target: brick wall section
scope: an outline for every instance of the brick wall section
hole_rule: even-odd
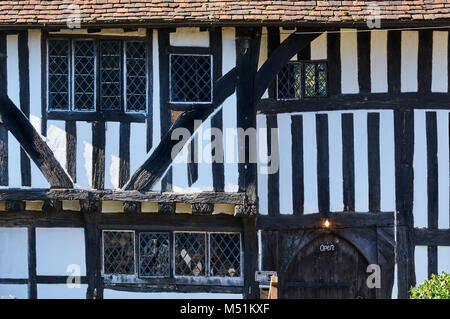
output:
[[[260,22],[304,22],[308,21],[325,22],[338,22],[365,21],[370,16],[369,5],[377,4],[380,9],[380,16],[382,20],[396,21],[408,21],[446,19],[450,18],[450,0],[443,1],[437,0],[407,1],[295,1],[291,0],[277,1],[260,1],[254,0],[248,1],[208,0],[103,0],[56,0],[46,1],[34,0],[6,1],[0,0],[0,24],[64,24],[72,11],[68,10],[69,6],[75,4],[80,6],[81,20],[82,24],[123,23],[164,23],[177,22],[181,23],[192,22],[239,22],[243,21]]]

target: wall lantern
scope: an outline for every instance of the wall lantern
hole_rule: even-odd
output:
[[[245,55],[247,52],[250,46],[250,38],[248,37],[241,37],[240,40],[239,47],[241,55]]]
[[[329,229],[331,227],[330,212],[324,212],[323,214],[322,212],[321,223],[322,228],[327,229]]]

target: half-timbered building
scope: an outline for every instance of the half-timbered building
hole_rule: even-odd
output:
[[[259,292],[255,271],[277,271],[279,298],[407,298],[409,288],[434,273],[450,271],[449,188],[449,42],[450,10],[447,1],[186,1],[111,0],[95,1],[0,1],[0,295],[21,298],[52,298],[231,297],[258,298]],[[369,274],[379,275],[379,286],[367,285]]]

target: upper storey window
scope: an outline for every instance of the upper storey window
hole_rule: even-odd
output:
[[[60,39],[49,39],[48,44],[48,111],[74,111],[85,112],[106,111],[145,112],[147,108],[147,55],[145,42],[136,40]]]
[[[283,68],[278,74],[277,79],[277,98],[280,100],[295,100],[303,98],[318,97],[327,96],[327,63],[322,61],[320,62],[290,62],[286,65]]]
[[[170,103],[212,103],[212,55],[196,55],[170,54]]]

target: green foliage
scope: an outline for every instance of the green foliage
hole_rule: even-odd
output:
[[[412,287],[410,291],[411,295],[410,294],[410,299],[450,299],[450,274],[444,272],[438,276],[433,274],[430,279],[428,279],[418,286]]]

